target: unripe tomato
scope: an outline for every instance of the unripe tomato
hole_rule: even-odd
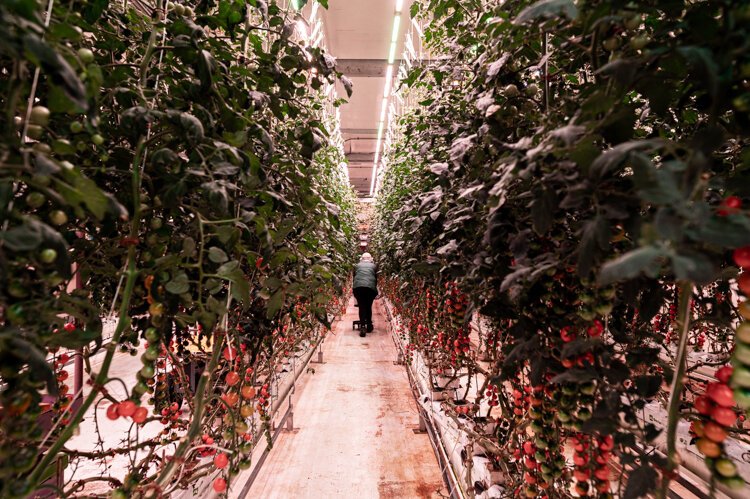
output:
[[[37,192],[32,192],[26,196],[25,201],[28,206],[34,209],[41,207],[46,202],[46,198],[43,193]]]
[[[41,262],[46,264],[50,264],[56,261],[57,257],[57,251],[51,248],[46,248],[40,252],[39,258]]]
[[[737,473],[736,465],[729,459],[725,458],[715,460],[714,467],[718,473],[724,477],[734,477]]]
[[[55,210],[50,213],[49,218],[53,225],[60,226],[65,224],[68,220],[66,213],[61,210]]]
[[[43,106],[34,106],[31,111],[29,122],[35,125],[38,125],[43,127],[49,124],[50,115],[50,111],[47,107]]]
[[[95,61],[95,57],[93,51],[87,48],[80,48],[77,53],[80,60],[85,64],[89,64]]]
[[[744,319],[749,320],[750,320],[750,299],[739,304],[738,310],[740,314]]]

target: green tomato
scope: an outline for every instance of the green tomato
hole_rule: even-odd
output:
[[[157,230],[163,227],[163,220],[160,218],[152,218],[150,222],[150,226],[152,230]]]
[[[13,282],[8,285],[7,290],[8,294],[13,297],[19,299],[26,298],[29,294],[28,289],[21,284],[17,282]]]
[[[155,328],[151,327],[146,330],[144,334],[145,338],[149,343],[153,343],[159,340],[160,336],[159,331]]]
[[[89,64],[95,61],[95,56],[93,51],[87,48],[80,48],[77,53],[80,60],[85,64]]]
[[[51,248],[47,248],[42,250],[39,256],[40,260],[41,261],[46,264],[50,264],[56,261],[58,255],[56,250]]]
[[[733,490],[739,490],[743,489],[746,485],[745,480],[740,476],[736,475],[731,477],[719,477],[719,481],[724,485]]]
[[[155,374],[155,370],[153,366],[151,365],[145,365],[139,372],[139,373],[143,379],[148,379],[152,378]]]
[[[22,322],[24,319],[24,307],[20,304],[17,303],[7,308],[6,313],[6,317],[12,322]]]
[[[104,142],[104,137],[99,134],[95,134],[91,136],[91,140],[95,145],[99,146],[103,144]]]
[[[524,91],[527,96],[532,97],[536,95],[539,91],[539,89],[538,85],[534,84],[530,84],[530,85],[526,87]]]
[[[53,140],[52,145],[52,150],[57,154],[63,156],[70,155],[75,153],[75,149],[70,141],[63,138]]]
[[[41,139],[45,130],[41,126],[34,124],[29,124],[27,128],[27,136],[32,139],[37,140]]]
[[[735,348],[733,355],[733,358],[738,360],[746,365],[750,365],[750,346],[742,343],[736,343]]]
[[[617,36],[613,36],[603,41],[602,46],[608,51],[613,51],[620,47],[621,43],[621,39]]]
[[[38,192],[32,192],[25,197],[26,204],[30,207],[34,209],[41,207],[46,201],[46,197],[42,193]]]
[[[641,34],[630,39],[630,44],[632,48],[636,50],[640,50],[647,46],[650,41],[650,37],[645,34]]]
[[[722,476],[727,478],[732,477],[736,475],[737,471],[735,464],[729,459],[725,458],[720,458],[715,461],[714,466],[715,470]]]
[[[642,21],[642,17],[639,13],[626,20],[624,24],[626,28],[630,30],[634,30],[636,29],[641,25]]]
[[[55,210],[50,213],[49,217],[52,224],[57,226],[61,226],[68,222],[68,218],[65,212],[61,210]]]
[[[52,150],[49,144],[44,143],[40,142],[38,142],[34,144],[33,149],[38,152],[44,154],[49,154]]]
[[[74,121],[70,123],[69,127],[71,132],[75,134],[80,133],[83,131],[84,127],[82,123],[77,121]]]
[[[139,396],[143,395],[147,392],[149,388],[148,387],[144,382],[140,381],[133,387],[133,393]]]
[[[736,340],[746,344],[750,344],[750,321],[744,321],[737,327],[735,335]]]
[[[75,166],[69,161],[65,160],[60,162],[60,166],[66,171],[70,171],[74,170]]]
[[[514,84],[510,84],[505,87],[504,86],[503,93],[504,93],[506,97],[511,98],[517,97],[520,93],[517,86]]]
[[[43,106],[34,106],[31,110],[29,121],[32,124],[38,125],[43,127],[49,124],[50,115],[50,111],[47,107]]]

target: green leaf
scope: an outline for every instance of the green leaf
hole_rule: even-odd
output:
[[[188,276],[184,272],[180,272],[173,277],[165,286],[165,289],[170,293],[178,295],[185,293],[189,291],[189,287]]]
[[[208,256],[210,260],[216,263],[224,263],[229,259],[226,253],[220,248],[214,246],[214,247],[209,248],[208,252]]]
[[[282,307],[284,303],[284,289],[279,289],[271,296],[267,303],[266,316],[269,319],[273,319]]]
[[[601,269],[598,280],[599,284],[605,286],[620,281],[628,280],[634,278],[642,273],[652,277],[658,275],[661,265],[661,261],[665,255],[664,251],[654,246],[647,246],[636,249],[625,254],[612,261],[606,263]]]

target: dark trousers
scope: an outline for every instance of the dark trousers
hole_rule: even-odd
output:
[[[374,300],[377,295],[377,291],[366,287],[358,287],[353,289],[353,293],[357,301],[359,309],[359,319],[362,324],[372,324],[372,305]]]

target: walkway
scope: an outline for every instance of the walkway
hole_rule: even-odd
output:
[[[250,491],[248,497],[267,499],[284,498],[358,498],[436,498],[445,493],[439,469],[427,435],[413,433],[419,421],[404,366],[393,365],[397,351],[386,329],[386,320],[379,302],[375,303],[373,321],[376,329],[363,339],[350,327],[358,312],[351,301],[346,315],[324,343],[324,364],[311,364],[316,373],[304,375],[296,390],[293,431],[281,434]]]

